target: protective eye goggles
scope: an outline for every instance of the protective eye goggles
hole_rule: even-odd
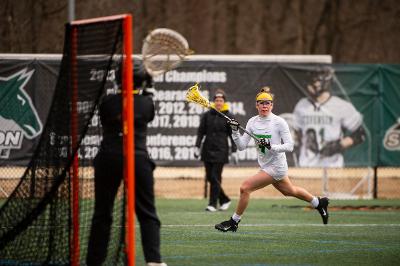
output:
[[[260,105],[264,105],[268,106],[272,104],[273,102],[269,100],[264,100],[266,101],[257,101],[257,104]]]

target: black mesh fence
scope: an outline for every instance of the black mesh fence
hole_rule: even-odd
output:
[[[96,113],[98,102],[104,92],[105,84],[111,82],[117,87],[120,83],[120,78],[115,72],[121,67],[122,33],[122,20],[111,21],[74,26],[66,24],[64,51],[54,96],[48,95],[52,102],[39,143],[28,166],[7,165],[6,161],[2,161],[2,182],[0,192],[1,198],[7,198],[0,210],[0,265],[69,265],[72,251],[72,178],[71,169],[75,155],[79,157],[79,218],[80,262],[84,265],[94,203],[93,169],[92,164],[102,138],[100,126]],[[124,189],[122,183],[115,201],[113,217],[114,221],[111,234],[106,265],[124,264],[125,259],[124,250]]]

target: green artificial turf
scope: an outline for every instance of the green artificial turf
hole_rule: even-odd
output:
[[[157,199],[157,210],[162,223],[161,232],[161,250],[163,259],[169,266],[204,265],[251,265],[255,266],[268,265],[399,265],[400,257],[400,200],[331,200],[330,207],[330,223],[324,226],[317,211],[310,209],[308,204],[295,199],[252,199],[236,233],[229,232],[223,233],[215,230],[213,225],[229,218],[234,210],[236,200],[232,204],[230,210],[223,212],[210,213],[203,211],[207,204],[207,200],[169,199]],[[140,238],[140,231],[137,227],[136,244],[136,265],[145,265]],[[86,254],[86,243],[82,243],[81,252]],[[81,230],[90,230],[88,224]],[[84,257],[81,262],[84,266]]]
[[[225,233],[214,230],[214,224],[228,219],[234,210],[236,201],[234,201],[230,210],[225,212],[209,213],[204,211],[207,202],[203,200],[179,200],[157,199],[158,214],[162,222],[161,235],[161,250],[164,261],[170,265],[295,265],[398,265],[400,260],[400,200],[352,200],[348,201],[332,200],[330,206],[334,207],[347,206],[371,206],[375,210],[365,210],[369,208],[351,210],[336,208],[330,212],[330,224],[324,226],[318,213],[314,210],[309,209],[307,204],[297,200],[262,200],[255,199],[251,201],[236,233],[229,232]],[[145,265],[142,253],[139,235],[137,235],[137,265]],[[381,210],[375,206],[384,206]]]

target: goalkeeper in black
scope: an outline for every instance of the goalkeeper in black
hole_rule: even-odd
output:
[[[88,248],[87,265],[102,265],[106,259],[111,227],[113,220],[112,216],[114,201],[119,187],[123,178],[123,140],[121,115],[122,105],[121,93],[108,92],[101,101],[99,110],[103,131],[103,138],[100,150],[94,161],[95,171],[95,206]],[[161,262],[160,247],[160,222],[156,212],[154,200],[154,184],[153,171],[155,167],[154,162],[150,159],[146,148],[147,124],[153,120],[155,114],[152,94],[145,90],[153,86],[152,77],[145,71],[142,65],[135,62],[134,71],[134,112],[135,134],[135,203],[136,213],[140,226],[142,245],[146,263],[150,265],[157,265],[161,266],[166,264]]]

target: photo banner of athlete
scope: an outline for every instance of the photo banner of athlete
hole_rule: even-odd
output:
[[[287,155],[289,165],[301,167],[320,167],[367,166],[382,165],[393,166],[400,165],[400,126],[399,121],[400,113],[395,102],[400,100],[398,74],[400,67],[396,65],[340,65],[272,63],[258,62],[185,61],[181,67],[156,78],[156,92],[155,97],[157,117],[150,125],[148,141],[150,155],[161,165],[182,166],[199,165],[195,157],[195,142],[201,114],[207,110],[198,105],[185,102],[185,90],[197,82],[202,86],[202,92],[210,101],[217,88],[223,89],[226,93],[231,112],[243,127],[248,119],[256,114],[254,97],[261,87],[270,86],[275,97],[276,107],[272,112],[285,118],[289,125],[296,144],[295,151]],[[238,153],[241,166],[252,166],[257,157],[258,150],[253,143],[253,148]]]
[[[296,144],[295,152],[287,154],[289,166],[313,167],[372,166],[400,166],[400,111],[398,107],[400,100],[400,65],[360,65],[280,63],[271,63],[252,61],[218,61],[205,59],[204,61],[186,61],[179,67],[155,78],[155,96],[156,118],[149,124],[148,143],[149,155],[161,166],[198,166],[202,164],[194,157],[197,131],[201,115],[208,110],[194,103],[187,103],[185,96],[188,88],[197,82],[201,85],[201,94],[210,100],[216,89],[221,88],[226,92],[231,112],[244,128],[248,119],[256,114],[254,97],[261,87],[269,86],[275,96],[276,107],[272,112],[285,118],[289,125]],[[0,162],[1,166],[12,165],[26,165],[39,139],[43,122],[46,118],[51,102],[51,96],[54,89],[60,62],[60,58],[42,59],[4,59],[0,57],[0,99],[9,105],[0,105]],[[101,139],[97,136],[91,136],[90,131],[83,141],[82,152],[93,154],[91,158],[95,157]],[[257,156],[257,149],[254,144],[252,148],[239,153],[239,166],[254,166]],[[115,80],[117,68],[107,76],[107,90],[117,89],[119,81]],[[82,73],[92,82],[98,82],[104,74],[93,69],[88,73]],[[30,115],[26,117],[20,114],[23,107]],[[101,123],[96,115],[91,123]],[[85,103],[81,102],[78,107],[85,108]]]

